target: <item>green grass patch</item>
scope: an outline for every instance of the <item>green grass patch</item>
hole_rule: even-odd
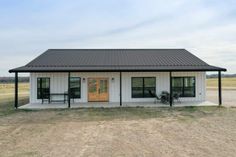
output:
[[[6,116],[10,114],[15,113],[16,111],[14,107],[14,84],[12,83],[0,83],[0,117],[2,116]],[[19,100],[19,106],[26,104],[29,102],[29,98],[28,94],[29,90],[29,83],[19,83],[19,94],[18,92]]]
[[[9,97],[5,99],[3,100],[4,99],[0,99],[4,101],[0,101],[0,117],[9,115],[18,111],[20,110],[15,110],[14,105],[14,97]],[[19,106],[26,104],[29,102],[29,97],[27,96],[25,97],[20,97],[18,102],[19,104]]]

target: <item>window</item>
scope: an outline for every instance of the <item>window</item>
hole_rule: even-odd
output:
[[[154,77],[133,77],[132,80],[132,98],[147,98],[152,97],[154,96],[150,95],[149,90],[153,93],[157,92],[156,91],[156,78]]]
[[[177,93],[180,94],[180,97],[195,97],[195,77],[173,77],[172,80],[172,89],[173,93]]]
[[[47,98],[49,96],[50,92],[50,78],[37,78],[37,99]]]
[[[74,98],[81,98],[81,78],[79,77],[71,77],[70,80],[70,87],[71,97]]]

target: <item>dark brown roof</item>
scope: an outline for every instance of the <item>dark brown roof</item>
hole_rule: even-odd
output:
[[[10,70],[10,72],[46,72],[44,71],[52,72],[61,71],[59,72],[68,71],[216,71],[218,70],[225,71],[226,69],[208,65],[208,64],[184,49],[49,49],[41,55],[26,65],[22,67]]]

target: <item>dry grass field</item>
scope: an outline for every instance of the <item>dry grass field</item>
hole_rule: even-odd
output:
[[[183,157],[187,156],[200,157],[198,156],[220,157],[225,156],[230,157],[234,157],[236,153],[235,144],[236,146],[236,108],[214,107],[196,107],[174,108],[135,108],[73,109],[37,110],[13,110],[13,85],[8,85],[8,90],[0,91],[7,95],[0,97],[0,157],[51,156],[93,156],[97,157],[116,156],[125,156],[129,157],[136,156],[146,156],[154,157],[158,156],[167,157]],[[20,104],[24,104],[28,102],[28,85],[24,84],[20,85]]]
[[[222,78],[222,91],[223,105],[226,106],[236,106],[236,78]],[[218,79],[216,78],[212,78],[214,79],[207,79],[207,100],[216,103],[218,103]]]
[[[236,89],[236,77],[234,78],[222,78],[222,87],[225,89]],[[207,79],[207,87],[210,88],[217,88],[218,86],[218,79],[216,78],[209,78],[211,79]]]
[[[176,157],[191,156],[196,157],[203,156],[220,157],[225,156],[230,157],[234,157],[236,152],[235,146],[236,144],[236,108],[200,107],[189,107],[187,108],[124,108],[102,109],[76,109],[29,111],[19,110],[0,117],[0,153],[2,157],[23,156],[92,156],[100,157],[113,156],[125,156],[129,157],[136,156],[147,156],[154,157],[158,156],[169,157]]]
[[[0,94],[14,93],[15,87],[14,89],[14,84],[12,83],[0,83]],[[29,92],[29,83],[19,83],[19,88],[20,92],[25,93]]]

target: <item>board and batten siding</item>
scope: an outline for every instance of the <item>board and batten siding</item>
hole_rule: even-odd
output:
[[[122,98],[123,102],[154,102],[154,98],[132,98],[131,93],[131,77],[156,77],[156,93],[159,95],[163,91],[169,91],[169,72],[122,72]],[[115,72],[91,72],[85,73],[87,72],[76,73],[71,73],[71,77],[81,77],[81,99],[75,99],[75,102],[87,102],[88,98],[87,88],[88,86],[87,82],[88,78],[108,78],[109,82],[109,102],[119,102],[120,98],[120,86],[119,73]],[[65,93],[68,89],[68,73],[30,73],[30,103],[39,103],[42,101],[37,99],[37,78],[42,77],[50,77],[50,93]],[[206,76],[205,72],[172,72],[172,76],[196,76],[196,90],[195,88],[196,95],[195,97],[187,98],[179,98],[183,101],[204,101],[206,93]],[[111,79],[114,78],[114,80]]]
[[[119,73],[115,73],[111,72],[107,73],[102,73],[104,72],[98,73],[91,72],[89,73],[71,73],[71,77],[80,77],[81,79],[81,98],[79,99],[75,99],[75,102],[87,102],[88,98],[87,88],[88,84],[87,82],[88,78],[108,78],[109,86],[109,101],[112,102],[119,102]],[[30,102],[33,103],[39,103],[42,101],[37,99],[37,78],[42,77],[49,77],[50,79],[50,92],[53,93],[63,93],[68,91],[68,73],[31,73],[30,76],[30,84],[31,88],[30,93]],[[114,80],[111,79],[114,78]]]

